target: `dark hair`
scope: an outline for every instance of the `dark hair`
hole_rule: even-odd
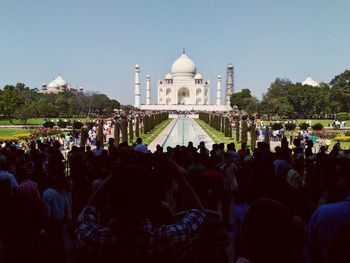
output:
[[[292,215],[287,208],[277,201],[269,199],[257,199],[248,210],[245,216],[242,227],[242,235],[243,245],[246,250],[248,259],[255,263],[266,262],[276,263],[283,262],[293,262],[294,249],[293,244],[293,219]]]
[[[125,224],[136,224],[149,215],[152,205],[154,202],[152,175],[150,170],[140,166],[124,162],[114,167],[112,172],[111,185],[112,189],[111,194],[111,206],[114,214],[119,220]]]

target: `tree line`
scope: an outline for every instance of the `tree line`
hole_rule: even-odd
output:
[[[98,116],[113,113],[113,109],[120,109],[121,105],[116,99],[110,99],[107,95],[98,93],[76,94],[69,91],[53,94],[41,94],[37,88],[31,88],[22,83],[18,83],[15,85],[7,85],[0,89],[0,117],[10,120],[11,123],[13,119],[20,119],[24,125],[29,118],[54,118],[61,117],[66,118],[75,117]]]
[[[344,72],[336,76],[328,83],[322,83],[317,87],[306,85],[299,83],[293,83],[288,79],[277,78],[270,86],[260,102],[256,97],[251,95],[250,89],[243,89],[239,92],[235,93],[231,96],[231,106],[237,106],[239,110],[243,110],[250,114],[267,114],[271,116],[276,115],[292,118],[310,118],[314,116],[319,117],[323,117],[334,114],[350,112],[350,70],[345,70]]]

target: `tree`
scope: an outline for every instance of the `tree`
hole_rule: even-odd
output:
[[[133,125],[131,117],[129,120],[129,125],[128,123],[129,129],[129,138],[131,144],[133,141]]]
[[[32,104],[24,105],[16,109],[14,113],[14,118],[19,119],[22,125],[25,125],[28,119],[34,116],[35,116],[36,108],[35,110],[34,103],[30,103]]]
[[[106,108],[106,113],[113,113],[115,109],[120,109],[121,105],[120,104],[117,100],[113,99],[111,99],[108,104]]]
[[[350,76],[348,76],[349,72],[348,70],[343,73],[335,77],[336,78],[331,81],[332,88],[331,89],[331,96],[330,100],[336,103],[337,107],[337,112],[349,112],[350,110]]]
[[[240,140],[240,121],[238,117],[236,117],[235,121],[236,137],[236,141],[239,142]]]
[[[263,98],[260,104],[260,113],[264,114],[268,114],[269,118],[272,115],[279,115],[290,116],[294,111],[293,107],[288,100],[286,93],[290,86],[292,84],[290,80],[286,79],[277,78],[270,86],[266,94],[263,95]]]
[[[268,145],[270,145],[270,130],[269,126],[266,126],[266,129],[264,138],[264,142]]]
[[[127,130],[128,124],[126,117],[127,116],[123,116],[121,122],[122,139],[122,142],[124,143],[126,142],[127,144],[127,132],[128,134]]]
[[[248,139],[247,132],[248,132],[247,125],[247,120],[242,120],[241,138],[241,142],[243,143],[247,143]]]
[[[94,94],[90,97],[91,103],[91,111],[98,114],[103,114],[106,110],[106,109],[109,104],[109,98],[104,94]]]
[[[114,125],[114,136],[115,144],[118,145],[119,145],[120,139],[120,123],[118,122],[117,121]]]
[[[12,119],[14,118],[14,114],[17,108],[21,107],[21,102],[17,93],[14,86],[6,85],[0,95],[0,109],[2,114],[4,114],[5,118],[9,119],[12,124]]]
[[[257,133],[256,135],[256,125],[254,122],[251,127],[250,135],[251,137],[251,150],[253,154],[256,146]]]
[[[100,141],[102,146],[103,146],[104,142],[103,127],[103,123],[101,120],[100,123],[98,126],[97,134],[96,137],[97,141]]]
[[[225,117],[224,118],[224,133],[225,137],[229,137],[230,135],[230,130],[229,132],[230,128],[229,117],[227,116]]]
[[[256,98],[251,95],[251,91],[248,89],[242,89],[241,91],[236,93],[232,94],[230,99],[231,105],[232,106],[237,106],[239,110],[244,110],[246,111],[250,114],[257,112],[258,108],[258,104],[259,102]]]
[[[138,139],[139,135],[139,128],[140,130],[139,123],[139,118],[140,117],[136,116],[135,131],[135,135]]]

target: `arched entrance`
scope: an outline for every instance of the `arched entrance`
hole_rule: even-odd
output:
[[[190,93],[188,88],[182,87],[184,88],[181,88],[178,92],[178,104],[183,105],[191,104],[190,103]]]

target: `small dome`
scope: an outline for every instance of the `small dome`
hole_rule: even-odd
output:
[[[221,75],[219,75],[218,74],[217,79],[221,79]]]
[[[199,73],[197,73],[194,78],[197,80],[202,80],[203,78],[203,76]]]
[[[137,64],[136,63],[135,68],[140,68],[139,64]]]
[[[172,79],[173,77],[171,73],[167,73],[165,77],[166,81],[168,79]]]
[[[320,85],[309,76],[302,82],[302,85],[308,85],[313,87],[317,87]]]
[[[178,59],[173,62],[171,69],[171,73],[174,75],[192,75],[192,76],[196,74],[196,66],[194,62],[185,54],[182,54]]]

